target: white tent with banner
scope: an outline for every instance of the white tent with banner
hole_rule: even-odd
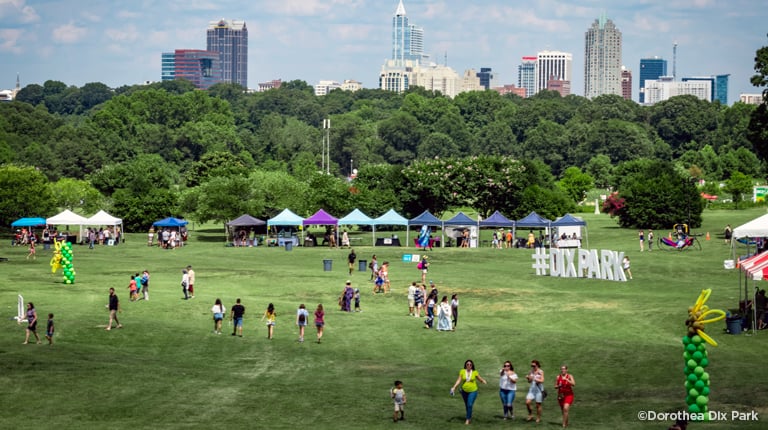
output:
[[[752,327],[755,332],[757,322],[755,308],[754,304],[759,287],[755,286],[755,294],[749,294],[749,280],[754,282],[765,278],[763,270],[765,266],[765,257],[761,254],[756,253],[759,251],[756,244],[752,257],[743,260],[744,267],[740,263],[739,278],[739,303],[745,303],[752,299],[753,303]],[[759,217],[733,229],[731,240],[731,247],[733,251],[734,260],[737,258],[735,245],[737,241],[744,240],[747,245],[747,255],[750,255],[750,245],[753,241],[757,243],[768,237],[768,214]],[[744,283],[742,288],[742,277]]]

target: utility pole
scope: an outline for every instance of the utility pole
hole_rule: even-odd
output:
[[[321,170],[328,174],[329,174],[330,166],[330,119],[324,119],[323,122],[324,137],[323,138],[323,160]]]

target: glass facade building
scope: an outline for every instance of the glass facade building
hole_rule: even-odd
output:
[[[248,31],[244,21],[222,19],[219,21],[210,22],[207,32],[207,51],[214,51],[220,53],[221,68],[222,74],[222,82],[237,83],[247,89],[248,69]]]
[[[492,68],[485,67],[481,67],[480,72],[476,73],[476,77],[479,78],[480,84],[485,90],[491,89],[491,84],[493,80],[494,76],[492,72]]]
[[[667,61],[658,57],[646,58],[640,60],[639,83],[638,82],[639,94],[638,100],[641,104],[645,103],[645,80],[656,80],[663,76],[667,76]]]
[[[167,81],[177,79],[185,79],[189,81],[198,89],[206,89],[215,84],[222,82],[222,76],[220,58],[220,54],[216,52],[200,50],[183,49],[179,49],[171,53],[162,53],[162,68],[161,81]]]
[[[402,0],[400,1],[392,20],[392,59],[404,61],[402,60],[420,61],[425,57],[423,52],[424,40],[424,33],[423,28],[409,23]]]
[[[522,57],[522,62],[518,67],[518,87],[525,89],[525,97],[532,97],[535,93],[535,82],[536,72],[535,72],[537,57],[533,56]]]

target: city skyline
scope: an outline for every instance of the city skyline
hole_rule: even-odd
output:
[[[234,18],[246,21],[249,29],[248,82],[251,88],[271,79],[303,80],[312,85],[321,80],[357,79],[367,88],[377,87],[381,63],[392,56],[392,20],[400,0],[284,0],[280,2],[256,1],[244,4],[231,1],[173,0],[159,4],[122,1],[105,3],[94,0],[53,0],[42,3],[30,0],[0,0],[0,61],[4,66],[0,78],[0,88],[13,88],[18,72],[23,86],[51,79],[78,86],[97,81],[114,87],[161,79],[161,53],[180,48],[206,49],[205,30],[211,21]],[[738,94],[760,92],[748,82],[754,67],[754,52],[768,43],[762,23],[768,18],[768,12],[745,0],[738,0],[725,4],[711,0],[631,1],[616,5],[610,2],[544,0],[525,4],[500,0],[488,0],[475,5],[455,0],[403,0],[408,18],[423,30],[423,52],[442,65],[447,56],[448,65],[461,74],[468,68],[492,67],[497,85],[517,84],[517,73],[522,57],[549,50],[573,53],[572,94],[584,95],[584,32],[604,13],[623,32],[622,63],[638,78],[640,59],[658,56],[667,60],[672,69],[672,45],[677,42],[677,77],[730,74],[729,103],[738,99]],[[633,100],[638,100],[637,85],[633,85]]]

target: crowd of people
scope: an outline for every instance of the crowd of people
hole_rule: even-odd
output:
[[[163,249],[174,249],[183,246],[188,239],[188,231],[185,226],[175,229],[166,227],[164,228],[159,228],[156,232],[154,227],[150,227],[147,237],[148,239],[147,245],[151,247],[156,245]]]

